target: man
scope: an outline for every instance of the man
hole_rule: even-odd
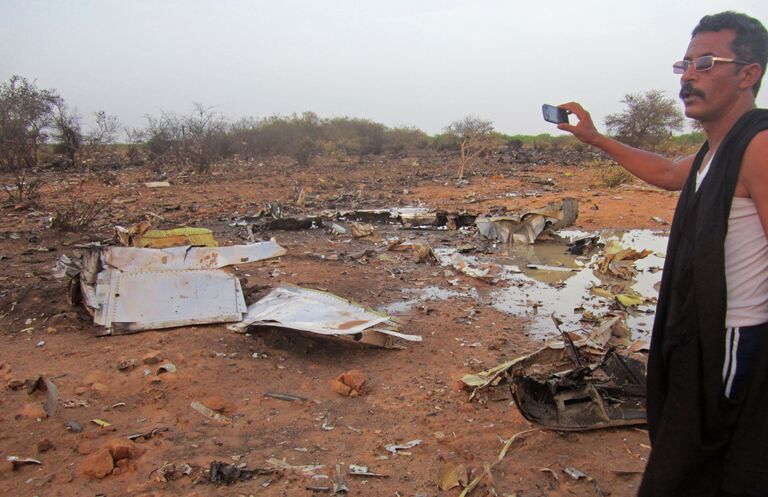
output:
[[[669,190],[682,190],[672,226],[653,332],[648,369],[648,423],[652,449],[639,492],[641,497],[728,496],[768,496],[768,110],[756,109],[755,99],[768,59],[768,34],[760,21],[739,13],[726,12],[704,17],[694,31],[684,59],[672,67],[681,77],[681,96],[687,116],[700,122],[708,140],[696,155],[673,161],[620,143],[598,133],[588,113],[577,102],[560,105],[578,118],[578,123],[557,125],[582,141],[602,149],[633,174],[650,183]]]

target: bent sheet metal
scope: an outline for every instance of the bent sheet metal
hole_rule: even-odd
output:
[[[241,322],[228,326],[230,330],[242,333],[250,326],[263,326],[288,329],[340,338],[378,346],[391,347],[393,337],[411,341],[421,341],[421,336],[404,334],[397,331],[398,326],[391,317],[385,314],[373,311],[330,293],[284,284],[274,289],[262,299],[248,307],[248,313]]]
[[[273,240],[268,242],[224,247],[192,247],[188,246],[159,249],[128,247],[110,247],[91,246],[82,258],[79,278],[85,306],[94,316],[94,323],[106,327],[104,334],[124,334],[145,330],[211,323],[240,321],[247,310],[241,287],[237,276],[219,268],[230,265],[247,263],[284,255],[287,251]]]

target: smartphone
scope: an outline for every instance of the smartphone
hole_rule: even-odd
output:
[[[557,124],[562,123],[569,123],[568,115],[568,111],[565,109],[546,104],[542,105],[542,109],[544,120],[553,123]]]

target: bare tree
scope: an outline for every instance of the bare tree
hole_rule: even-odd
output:
[[[54,137],[57,143],[56,147],[57,151],[67,157],[70,166],[75,166],[77,163],[77,155],[81,148],[83,141],[83,137],[81,127],[81,117],[75,109],[70,109],[62,99],[58,99],[54,107],[53,127],[54,133]]]
[[[94,113],[95,117],[95,126],[84,138],[86,143],[90,146],[98,146],[111,144],[116,141],[120,128],[120,123],[117,116],[107,114],[105,111],[101,110]]]
[[[473,116],[467,116],[461,120],[456,121],[448,125],[445,129],[446,134],[450,136],[458,143],[460,150],[460,160],[458,172],[458,179],[462,179],[466,169],[471,167],[472,162],[483,153],[488,151],[498,144],[498,140],[497,136],[494,132],[494,127],[492,121]]]
[[[221,156],[221,146],[227,130],[227,122],[220,114],[214,111],[212,107],[208,107],[196,102],[193,105],[193,113],[183,120],[183,130],[188,151],[193,161],[201,171],[207,170],[213,162]]]
[[[12,201],[22,202],[33,196],[40,182],[29,179],[33,167],[37,165],[39,148],[47,139],[47,131],[53,123],[53,108],[61,100],[54,90],[41,89],[36,86],[34,81],[15,75],[6,83],[0,83],[0,169],[14,174],[15,188],[5,188]]]
[[[682,131],[684,124],[684,119],[675,99],[668,97],[662,90],[651,90],[644,93],[632,94],[627,94],[621,102],[625,104],[626,108],[623,112],[607,116],[604,123],[617,140],[632,146],[653,149],[672,136],[673,131]]]

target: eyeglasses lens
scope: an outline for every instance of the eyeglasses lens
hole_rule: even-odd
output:
[[[712,56],[704,56],[694,60],[695,69],[698,71],[704,71],[708,70],[712,68],[714,64],[714,60]]]
[[[673,64],[673,72],[676,74],[682,74],[687,70],[689,63],[688,61],[680,61]]]

